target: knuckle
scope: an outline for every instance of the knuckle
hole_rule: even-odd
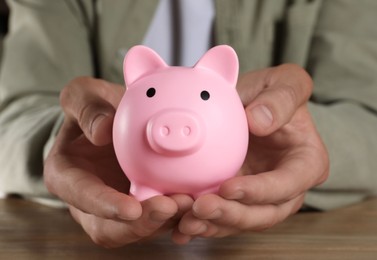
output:
[[[80,91],[87,86],[89,81],[92,80],[90,77],[84,76],[79,76],[81,77],[77,77],[72,80],[64,87],[60,93],[60,103],[64,108],[67,104],[68,106],[72,100],[72,97],[78,96],[80,92]]]
[[[301,97],[301,96],[306,100],[309,98],[312,92],[313,88],[313,81],[311,77],[307,71],[302,67],[296,64],[284,64],[280,66],[280,68],[286,76],[287,75],[291,75],[291,77],[288,77],[294,80],[290,82],[286,85],[292,86],[291,87],[296,97]],[[298,100],[300,99],[295,99]]]

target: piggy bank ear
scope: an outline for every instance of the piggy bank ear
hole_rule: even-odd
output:
[[[162,59],[158,54],[151,49],[145,46],[138,45],[131,48],[127,53],[124,59],[123,65],[124,79],[127,87],[129,87],[138,79],[159,69],[167,67],[166,63]]]
[[[203,68],[212,70],[220,75],[233,86],[235,87],[237,82],[239,68],[237,55],[233,48],[229,46],[225,45],[220,45],[210,49],[207,53],[205,53],[201,59],[196,63],[195,68]]]

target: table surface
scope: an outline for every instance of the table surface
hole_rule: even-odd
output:
[[[76,223],[72,219],[66,210],[51,208],[20,199],[0,199],[0,259],[83,259],[87,258],[94,259],[191,259],[298,259],[358,259],[377,259],[377,199],[370,200],[356,205],[324,213],[317,212],[303,213],[296,214],[281,224],[267,231],[260,233],[250,233],[222,239],[197,239],[184,246],[174,245],[167,236],[151,241],[129,245],[118,249],[104,249],[94,244]]]

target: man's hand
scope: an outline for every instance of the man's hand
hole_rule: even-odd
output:
[[[222,237],[246,231],[260,231],[271,227],[293,214],[302,206],[305,192],[309,189],[325,181],[328,177],[329,165],[328,154],[315,127],[307,108],[307,103],[312,91],[312,81],[309,75],[300,67],[289,64],[248,73],[240,78],[237,86],[240,96],[245,108],[249,124],[250,137],[248,153],[243,166],[237,176],[223,183],[220,188],[218,196],[213,194],[201,196],[194,202],[192,210],[185,214],[173,234],[173,240],[177,243],[186,243],[196,236],[207,237]]]
[[[173,226],[181,215],[191,207],[192,201],[188,196],[176,195],[171,197],[159,196],[152,198],[141,203],[128,195],[130,184],[120,167],[116,159],[112,143],[112,127],[115,111],[124,93],[124,87],[101,80],[83,77],[74,80],[64,88],[61,94],[61,105],[65,114],[65,119],[52,149],[45,163],[44,177],[46,185],[50,192],[54,194],[67,203],[71,213],[74,218],[97,244],[107,247],[116,247],[153,236],[165,231]]]

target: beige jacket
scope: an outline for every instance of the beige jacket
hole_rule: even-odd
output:
[[[306,68],[314,79],[315,87],[310,108],[320,132],[330,152],[331,172],[329,180],[324,184],[311,190],[306,197],[306,204],[326,210],[357,202],[377,192],[377,2],[373,0],[215,0],[216,15],[214,38],[216,44],[230,44],[238,52],[242,72],[288,62],[296,63]],[[43,160],[51,145],[62,118],[58,100],[60,90],[73,78],[84,75],[101,77],[112,82],[122,83],[122,60],[125,51],[132,46],[141,43],[158,2],[151,0],[22,0],[14,1],[8,0],[11,10],[10,32],[5,44],[0,80],[0,191],[23,194],[34,197],[50,197],[42,182]]]

